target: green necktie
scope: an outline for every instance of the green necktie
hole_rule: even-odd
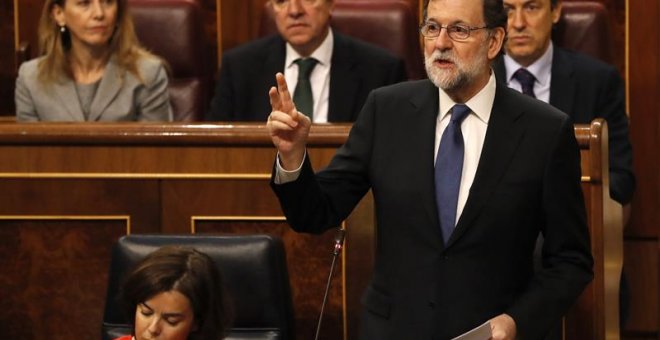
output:
[[[312,118],[313,118],[313,97],[310,79],[310,75],[318,61],[313,58],[308,58],[304,59],[298,59],[294,62],[298,65],[298,80],[294,91],[293,100],[296,106],[297,110]]]

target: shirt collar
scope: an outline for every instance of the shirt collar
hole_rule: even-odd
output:
[[[478,118],[485,123],[488,124],[494,102],[496,89],[496,82],[494,72],[491,70],[489,79],[486,85],[475,95],[465,103]],[[456,103],[451,98],[443,89],[439,88],[440,115],[439,120],[442,120]]]
[[[315,58],[318,62],[318,64],[328,67],[330,64],[333,51],[333,33],[331,28],[329,28],[328,34],[321,44],[309,57]],[[293,47],[290,43],[286,42],[286,57],[285,62],[286,68],[291,67],[297,59],[303,58]]]
[[[514,73],[520,68],[524,68],[530,72],[543,87],[549,84],[551,76],[551,69],[553,57],[553,44],[551,40],[548,47],[542,56],[528,67],[523,67],[508,55],[505,54],[504,59],[506,73],[507,85],[511,82]]]

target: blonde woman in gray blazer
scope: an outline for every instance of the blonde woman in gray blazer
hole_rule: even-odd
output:
[[[39,34],[41,57],[21,65],[16,83],[15,101],[18,121],[172,121],[172,115],[167,88],[168,82],[164,62],[141,47],[135,35],[132,22],[128,16],[126,0],[109,1],[105,0],[76,1],[70,0],[46,0],[40,21]]]

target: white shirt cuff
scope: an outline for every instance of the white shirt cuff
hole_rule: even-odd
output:
[[[276,168],[274,180],[274,184],[285,184],[297,180],[300,174],[302,166],[305,160],[306,156],[306,149],[304,155],[303,160],[297,169],[292,170],[288,171],[283,168],[280,162],[279,151],[276,158]]]

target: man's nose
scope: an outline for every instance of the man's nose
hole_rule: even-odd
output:
[[[521,30],[525,28],[526,26],[526,20],[527,22],[525,15],[521,9],[510,9],[509,14],[508,21],[510,26],[517,30]]]
[[[446,28],[441,28],[440,31],[439,35],[435,38],[434,44],[435,48],[442,51],[445,50],[449,49],[453,46],[453,42],[451,38],[449,36],[448,29]]]
[[[303,6],[301,2],[301,0],[289,0],[288,9],[288,14],[292,16],[298,16],[303,13]]]

